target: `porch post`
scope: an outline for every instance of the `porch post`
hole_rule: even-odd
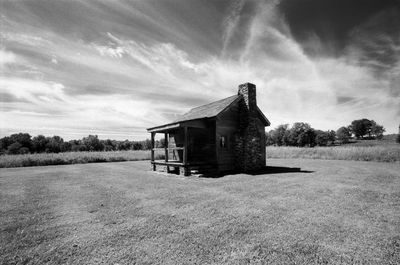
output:
[[[154,150],[155,146],[154,142],[155,132],[151,132],[151,161],[154,162]],[[156,166],[153,162],[152,165],[153,171],[156,171]]]
[[[184,146],[183,155],[183,159],[184,175],[187,176],[189,175],[189,170],[187,166],[188,148],[188,128],[186,125],[184,128]]]
[[[164,143],[165,147],[165,162],[168,162],[169,158],[168,157],[168,133],[165,133],[165,139]]]

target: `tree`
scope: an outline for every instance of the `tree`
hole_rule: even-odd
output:
[[[132,143],[128,140],[127,139],[123,141],[119,141],[117,144],[117,149],[120,150],[131,150],[132,148]]]
[[[311,128],[307,129],[298,135],[298,137],[297,142],[298,146],[302,147],[306,146],[311,147],[315,145],[315,136],[316,138],[315,130]]]
[[[54,137],[48,138],[48,142],[46,145],[46,152],[51,153],[57,153],[61,152],[62,148],[62,145],[64,141],[61,137],[57,136],[52,136]]]
[[[30,150],[26,147],[21,147],[19,150],[19,154],[29,154],[30,152]]]
[[[350,138],[351,138],[351,132],[349,128],[347,127],[342,127],[338,129],[336,133],[338,140],[342,142],[343,143],[348,143]]]
[[[146,139],[143,143],[142,147],[144,151],[145,150],[150,150],[151,148],[151,141],[150,139]]]
[[[295,122],[289,132],[285,140],[287,141],[287,145],[296,146],[303,146],[307,145],[311,146],[314,145],[315,136],[315,132],[314,131],[309,124],[301,122]]]
[[[165,146],[165,138],[161,138],[159,141],[159,148],[164,148]]]
[[[283,142],[285,146],[289,146],[290,144],[290,130],[286,130],[284,133],[283,138]]]
[[[400,144],[400,124],[399,126],[399,132],[396,139],[396,142]]]
[[[71,145],[71,151],[76,152],[82,152],[87,151],[87,149],[85,145],[78,143],[77,144],[73,143]]]
[[[106,140],[100,140],[102,144],[104,147],[104,151],[112,151],[116,149],[116,142],[112,140],[108,139]]]
[[[99,151],[103,150],[104,146],[101,144],[100,140],[99,140],[97,135],[89,135],[88,137],[84,137],[82,140],[82,143],[87,147],[85,148],[89,151]]]
[[[12,144],[12,143],[9,136],[7,136],[0,139],[0,153],[3,154],[7,152],[7,149],[10,144]]]
[[[21,143],[21,147],[25,147],[29,149],[30,150],[32,150],[32,145],[31,136],[27,133],[17,133],[19,134],[14,134],[10,135],[10,139],[11,143],[16,143],[17,141],[20,145]]]
[[[372,120],[371,122],[372,122],[371,132],[375,137],[377,139],[381,140],[383,138],[383,134],[386,130],[385,129],[382,125],[377,124],[376,122]]]
[[[142,150],[143,148],[143,146],[141,142],[135,141],[133,144],[133,150]]]
[[[21,150],[22,146],[19,142],[16,142],[12,143],[12,144],[8,146],[7,150],[7,154],[19,154],[20,152],[20,148]]]
[[[381,125],[377,124],[374,120],[370,120],[363,118],[365,119],[356,120],[352,121],[351,125],[349,127],[351,131],[357,139],[363,139],[367,134],[369,139],[374,138],[378,139],[382,139],[385,128]]]
[[[81,144],[80,140],[70,140],[69,142],[70,146],[70,150],[74,152],[81,151],[86,151],[86,147],[82,144]]]
[[[289,146],[315,146],[316,132],[309,124],[301,122],[296,122],[290,129],[288,124],[279,125],[278,127],[271,131],[266,134],[266,142],[268,146],[272,144],[280,146],[284,145]]]
[[[334,143],[336,139],[336,132],[332,130],[328,130],[330,131],[327,131],[328,137],[328,142],[331,142],[331,144],[335,144]]]
[[[320,146],[326,146],[328,143],[329,139],[330,140],[329,136],[330,138],[329,132],[326,132],[318,130],[314,132],[316,133],[316,135],[315,139],[315,143]]]
[[[268,144],[271,145],[271,144],[281,146],[281,145],[285,145],[285,133],[287,132],[289,125],[287,124],[283,124],[285,125],[280,125],[276,128],[275,129],[270,131],[267,135],[267,139],[266,139]]]
[[[61,152],[69,152],[71,151],[71,147],[72,147],[71,143],[67,142],[63,142],[61,145]]]
[[[373,125],[372,121],[364,118],[365,119],[355,120],[351,122],[350,129],[353,134],[354,134],[357,139],[364,138],[364,136],[368,134],[370,136],[371,136],[371,132],[372,126]]]
[[[285,144],[285,134],[288,130],[289,126],[288,124],[282,124],[284,125],[279,125],[275,130],[272,135],[272,139],[274,139],[275,144],[279,146],[281,146]]]
[[[48,143],[50,138],[46,138],[46,137],[42,135],[37,135],[39,136],[33,137],[32,142],[32,146],[33,152],[41,153],[46,151],[46,146]]]
[[[273,140],[272,139],[271,134],[273,131],[274,130],[270,130],[268,133],[267,131],[265,135],[266,139],[265,137],[266,141],[266,146],[274,145],[275,144]]]

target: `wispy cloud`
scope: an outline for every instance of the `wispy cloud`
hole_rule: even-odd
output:
[[[241,16],[241,14],[245,1],[243,0],[237,0],[232,3],[232,4],[229,15],[226,16],[223,21],[224,30],[223,35],[223,45],[221,53],[223,57],[224,56],[226,55],[227,48],[231,41],[239,24]]]
[[[16,55],[13,53],[8,51],[2,50],[0,50],[0,67],[4,67],[6,64],[15,63],[16,61]]]

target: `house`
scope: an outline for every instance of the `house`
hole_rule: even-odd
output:
[[[266,158],[265,149],[265,127],[271,124],[257,106],[256,97],[256,85],[249,83],[239,85],[238,94],[215,102],[194,108],[173,122],[146,129],[151,133],[151,163],[154,171],[157,165],[165,166],[169,172],[183,173],[186,177],[194,170],[199,172],[212,170],[217,173],[229,171],[244,172],[254,171],[265,167]],[[164,134],[165,144],[165,160],[154,160],[154,141],[156,133]]]

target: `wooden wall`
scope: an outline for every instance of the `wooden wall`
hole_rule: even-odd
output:
[[[238,116],[239,112],[239,108],[238,104],[232,104],[229,108],[217,116],[216,123],[216,153],[218,162],[218,166],[220,171],[235,170],[235,135],[237,134],[239,126],[239,121]],[[226,139],[226,146],[222,147],[220,142],[223,135]]]
[[[262,159],[264,161],[266,161],[266,145],[265,126],[261,120],[259,119],[257,119],[257,124],[258,130],[260,134],[261,138],[261,143],[262,149],[261,147]]]
[[[215,163],[216,159],[215,152],[215,126],[213,121],[206,129],[200,128],[188,128],[188,163]]]

